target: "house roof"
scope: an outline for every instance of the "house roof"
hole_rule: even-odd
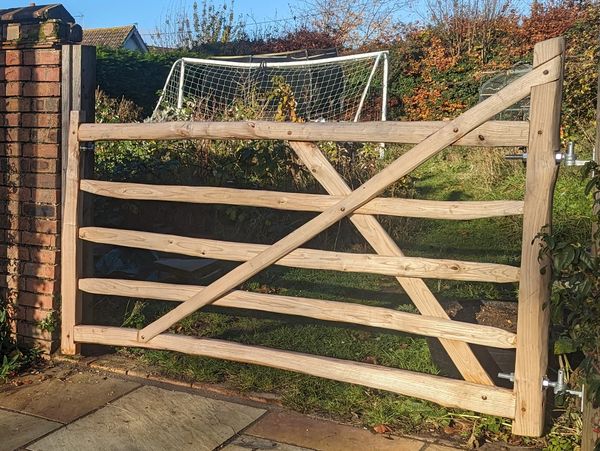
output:
[[[69,23],[75,23],[75,20],[61,4],[39,5],[32,4],[31,6],[4,9],[0,9],[0,23],[22,22],[29,21],[37,22],[54,19]]]
[[[136,40],[147,50],[147,48],[135,25],[129,25],[125,26],[105,28],[87,29],[83,30],[83,37],[82,44],[100,47],[106,47],[116,49],[121,48],[131,35],[135,35]]]

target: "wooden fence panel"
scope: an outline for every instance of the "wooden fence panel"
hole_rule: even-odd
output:
[[[539,272],[546,262],[538,260],[539,243],[535,235],[550,222],[555,165],[554,151],[559,147],[559,128],[564,40],[557,38],[535,45],[534,70],[450,122],[361,124],[297,124],[257,122],[231,123],[81,124],[81,112],[71,112],[65,165],[63,225],[61,238],[62,266],[62,353],[77,353],[79,342],[162,349],[270,366],[387,390],[436,402],[441,404],[514,419],[513,433],[534,436],[542,434],[544,405],[543,377],[547,366],[549,274]],[[80,141],[140,139],[286,139],[330,195],[283,193],[222,188],[161,186],[81,180]],[[439,338],[466,380],[461,381],[360,363],[213,340],[181,337],[163,333],[171,325],[210,302],[223,307],[250,309],[379,327]],[[105,196],[126,199],[226,204],[319,212],[317,216],[272,246],[209,240],[145,232],[81,226],[82,206],[81,195],[83,191]],[[419,200],[377,198],[384,189],[445,148],[455,144],[487,146],[521,145],[529,143],[525,201],[467,202],[444,203]],[[522,268],[485,263],[406,257],[377,221],[374,214],[460,220],[519,214],[524,214]],[[313,299],[271,295],[235,290],[237,286],[271,264],[342,271],[356,271],[394,275],[421,312],[423,316],[380,308]],[[82,255],[79,238],[90,241],[239,261],[244,263],[207,287],[81,277]],[[520,282],[517,335],[492,327],[452,322],[421,278],[427,277],[498,282]],[[314,144],[301,141],[317,140],[409,142],[419,143],[355,191],[351,190]],[[141,330],[81,325],[81,297],[83,292],[157,299],[181,302],[176,308]],[[352,254],[300,248],[302,244],[344,217],[348,217],[378,254]],[[475,357],[467,343],[517,349],[514,391],[496,387]],[[531,93],[531,123],[496,122],[488,120]]]
[[[542,85],[559,79],[562,74],[562,60],[559,56],[542,64],[497,93],[464,113],[422,141],[345,198],[267,249],[214,282],[210,286],[194,299],[177,307],[141,330],[138,337],[141,342],[146,342],[203,306],[209,304],[288,254],[324,230],[376,197],[391,184],[398,180],[439,152],[518,101],[529,95],[533,86]]]

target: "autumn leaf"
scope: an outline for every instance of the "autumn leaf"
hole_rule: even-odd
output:
[[[391,430],[389,427],[384,424],[379,424],[373,427],[374,432],[375,432],[379,434],[383,434],[391,432]]]

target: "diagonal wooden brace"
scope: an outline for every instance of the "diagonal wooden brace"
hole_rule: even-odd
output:
[[[291,142],[290,145],[300,159],[330,195],[346,195],[351,193],[351,189],[314,143],[304,142]],[[480,363],[467,343],[445,339],[439,339],[442,345],[466,381],[486,385],[494,385],[492,380]],[[374,216],[353,214],[349,218],[363,236],[378,254],[390,256],[403,256],[404,254]],[[439,318],[450,319],[423,280],[415,278],[405,278],[397,277],[396,279],[422,314]]]
[[[228,273],[210,285],[200,293],[139,331],[137,340],[145,343],[166,330],[174,324],[202,307],[213,302],[253,276],[277,261],[374,198],[382,192],[390,185],[410,172],[433,156],[497,114],[530,94],[532,87],[557,80],[561,75],[562,59],[558,57],[538,67],[479,104],[464,113],[419,143],[345,198],[274,244],[266,250]]]

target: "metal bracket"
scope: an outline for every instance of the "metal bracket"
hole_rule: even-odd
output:
[[[510,373],[498,373],[498,376],[499,378],[509,380],[509,381],[514,383],[515,379],[514,378],[514,373],[512,372]]]
[[[560,369],[557,374],[557,381],[551,381],[545,376],[542,381],[542,387],[545,388],[551,387],[555,395],[566,394],[579,397],[581,399],[580,410],[583,412],[585,401],[585,386],[579,391],[568,389],[568,385],[565,381],[564,371]],[[499,378],[508,380],[514,383],[515,379],[513,371],[510,373],[498,373]]]
[[[564,163],[565,166],[583,166],[590,161],[588,160],[578,160],[575,151],[575,145],[573,141],[570,141],[567,146],[567,150],[565,153],[557,152],[556,155],[556,159],[558,164]]]
[[[94,152],[95,150],[95,142],[81,142],[79,145],[80,152]]]
[[[578,160],[575,151],[575,147],[574,142],[570,141],[567,146],[566,152],[562,152],[559,150],[555,150],[555,158],[557,164],[563,164],[566,166],[583,166],[589,162],[589,160]],[[510,160],[520,160],[526,162],[527,160],[527,152],[523,152],[520,154],[505,155],[505,159]]]

